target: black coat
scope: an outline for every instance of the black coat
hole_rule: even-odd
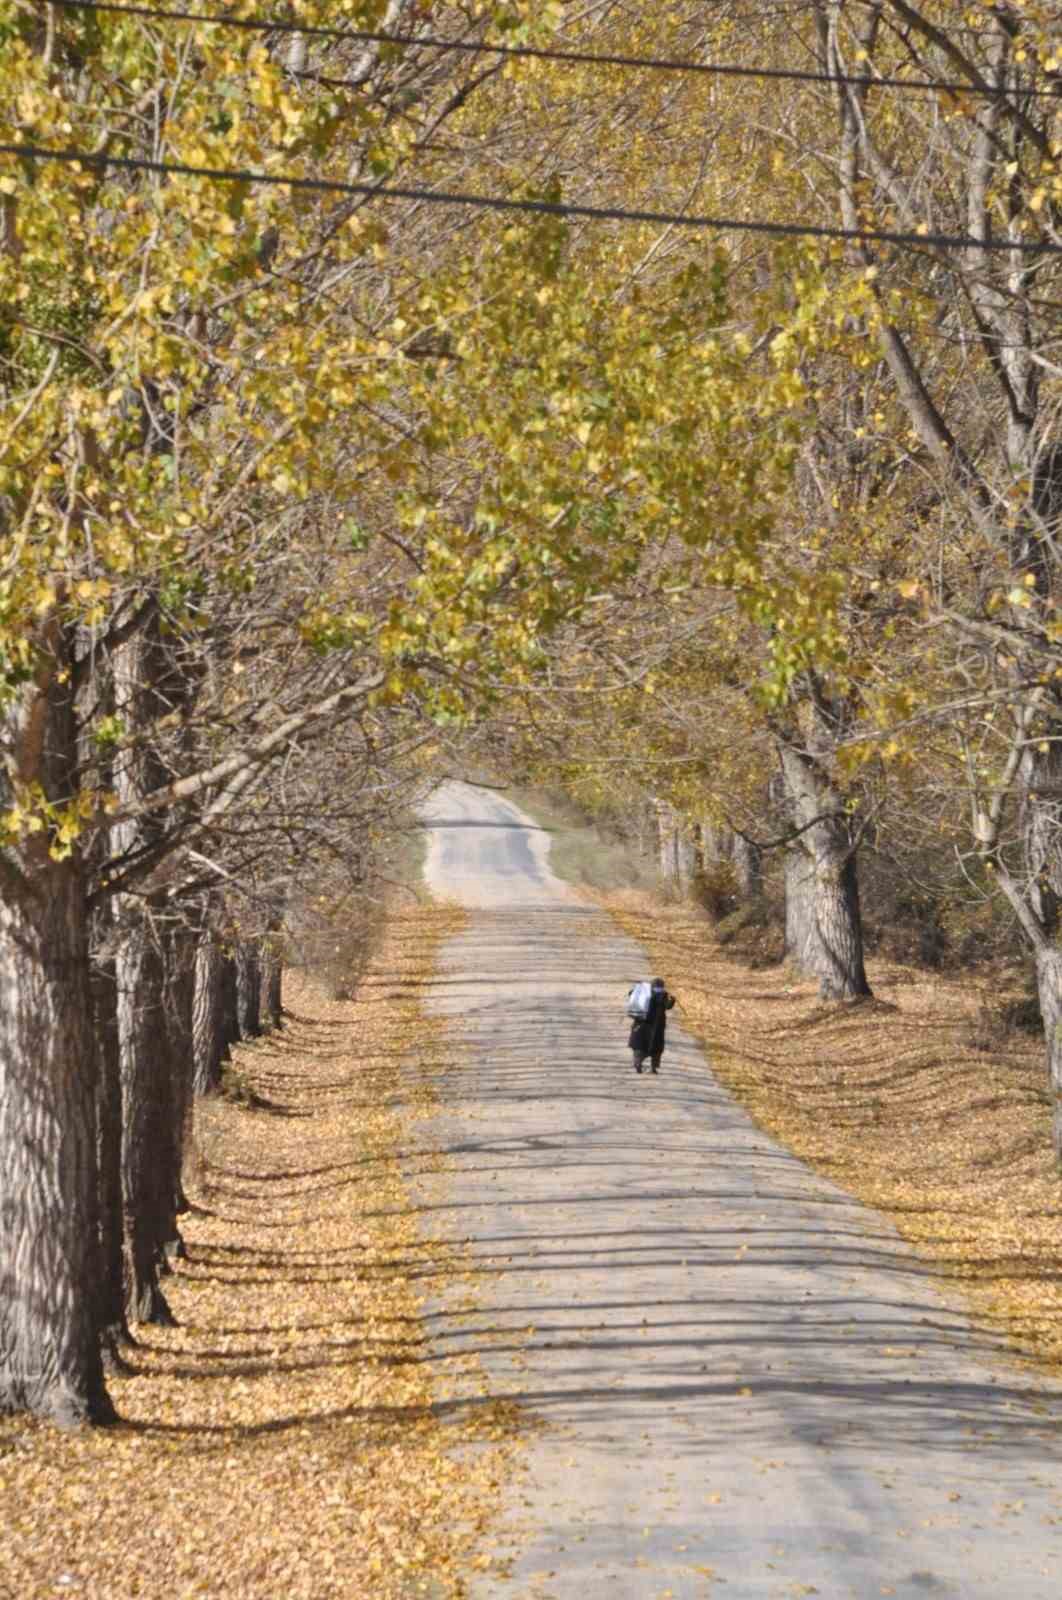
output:
[[[639,1054],[651,1056],[662,1053],[665,1047],[666,1029],[666,1012],[674,1006],[676,998],[663,990],[653,990],[647,1017],[643,1019],[635,1019],[632,1025],[629,1038],[629,1047]]]

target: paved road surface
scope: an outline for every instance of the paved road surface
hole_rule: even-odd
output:
[[[1062,1592],[1062,1387],[1019,1368],[974,1331],[882,1219],[815,1175],[757,1131],[713,1079],[704,1055],[673,1018],[661,1077],[635,1077],[626,1051],[621,999],[630,980],[648,974],[646,956],[626,937],[591,938],[595,919],[547,869],[548,836],[497,794],[449,783],[431,801],[427,878],[433,890],[471,908],[470,926],[446,945],[435,1005],[462,1022],[435,1132],[455,1171],[432,1201],[429,1225],[445,1237],[466,1238],[483,1274],[477,1312],[436,1307],[437,1351],[479,1350],[495,1395],[516,1399],[544,1424],[526,1448],[527,1473],[507,1491],[499,1546],[513,1555],[512,1578],[476,1580],[475,1600],[635,1600],[767,1597],[950,1597],[954,1600],[1058,1600]]]

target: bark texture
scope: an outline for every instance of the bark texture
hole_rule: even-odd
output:
[[[997,859],[997,881],[1015,912],[1018,924],[1034,954],[1038,997],[1043,1025],[1048,1086],[1052,1109],[1052,1137],[1056,1162],[1062,1170],[1062,951],[1058,944],[1062,907],[1062,749],[1056,741],[1062,727],[1053,701],[1047,728],[1054,738],[1021,743],[1018,764],[1018,831],[1022,849],[1023,871],[1019,880]],[[1000,835],[1001,808],[984,842],[991,855]]]
[[[0,1209],[0,1410],[27,1410],[65,1424],[100,1418],[108,1414],[97,1335],[98,1244],[96,1207],[95,1054],[90,1022],[87,931],[83,914],[84,898],[76,864],[67,861],[49,871],[41,861],[34,891],[4,894],[0,904],[0,1149],[3,1167],[3,1200]]]
[[[228,1055],[231,1046],[240,1041],[238,967],[235,953],[223,949],[219,972],[221,1019],[222,1030]]]
[[[251,1039],[259,1036],[262,1030],[261,1023],[262,981],[261,946],[259,940],[244,940],[238,945],[236,955],[236,989],[238,1038]]]
[[[195,978],[196,934],[183,917],[177,919],[164,935],[163,946],[165,982],[163,994],[172,1114],[169,1123],[169,1141],[171,1205],[167,1212],[169,1228],[163,1245],[168,1255],[185,1253],[175,1219],[190,1208],[183,1187],[184,1156],[191,1143],[193,1107],[193,1005]]]
[[[755,844],[737,834],[732,834],[732,859],[738,891],[743,900],[753,900],[763,892],[763,881],[762,854]]]
[[[26,833],[0,855],[0,1336],[0,1411],[29,1411],[67,1425],[110,1416],[98,1341],[99,1244],[96,1171],[96,1055],[91,1023],[88,929],[82,867],[76,855],[55,861],[49,827]],[[74,791],[77,759],[76,724],[69,681],[72,641],[55,625],[47,642],[47,660],[37,680],[16,692],[3,715],[8,772],[20,786],[36,785],[50,804],[66,804]],[[0,801],[16,798],[0,775]]]
[[[224,956],[213,934],[207,930],[199,939],[195,958],[192,1021],[193,1081],[194,1095],[201,1097],[215,1093],[220,1086],[222,1065],[228,1055],[235,1021],[227,1019],[224,977]]]
[[[1052,1109],[1052,1137],[1056,1163],[1062,1169],[1062,950],[1045,944],[1037,951],[1036,966],[1038,996],[1044,1028],[1049,1086]]]
[[[268,938],[263,954],[262,1002],[264,1025],[271,1029],[280,1028],[282,1020],[282,984],[283,964],[279,933]]]
[[[122,1189],[121,1178],[122,1112],[117,1007],[117,980],[113,958],[95,962],[92,971],[93,1020],[98,1054],[96,1098],[96,1143],[98,1182],[98,1220],[100,1257],[99,1322],[103,1357],[111,1366],[120,1365],[120,1346],[130,1337],[125,1312]]]
[[[863,998],[871,993],[865,973],[855,849],[845,808],[821,764],[809,752],[786,742],[780,742],[780,755],[795,829],[800,830],[787,859],[786,888],[787,951],[804,972],[819,979],[821,998],[830,1000]]]
[[[814,891],[814,862],[809,852],[798,845],[787,850],[785,858],[784,886],[785,890],[785,955],[800,971],[810,973],[814,971],[813,935],[815,924]]]
[[[130,1322],[168,1322],[172,1319],[158,1280],[165,1267],[164,1245],[176,1235],[175,1119],[180,1116],[170,1056],[171,1024],[168,1003],[168,940],[172,914],[163,891],[152,895],[119,894],[114,910],[121,937],[115,963],[123,1138],[121,1167],[126,1305]],[[114,657],[115,696],[121,720],[132,730],[144,730],[144,736],[117,754],[113,771],[114,786],[122,802],[132,804],[167,781],[171,774],[147,732],[179,699],[181,682],[173,667],[155,615],[148,626],[124,644]],[[112,831],[112,844],[121,859],[149,858],[160,845],[161,823],[150,816],[124,821]]]
[[[172,1317],[159,1283],[165,1241],[177,1231],[174,1189],[172,1119],[175,1113],[166,1025],[164,959],[157,931],[137,912],[135,923],[128,930],[117,959],[118,989],[118,1028],[120,1048],[123,1140],[121,1165],[127,1314],[131,1322],[172,1322]]]

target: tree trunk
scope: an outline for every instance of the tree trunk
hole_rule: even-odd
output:
[[[802,972],[809,973],[814,971],[814,865],[809,853],[798,843],[786,851],[784,877],[785,899],[785,957]]]
[[[172,1323],[173,1317],[158,1282],[164,1242],[176,1232],[172,1162],[173,1136],[169,1125],[174,1111],[164,997],[164,967],[160,939],[138,910],[117,957],[119,1030],[123,1116],[122,1184],[127,1312],[131,1322]]]
[[[193,1081],[194,1095],[202,1097],[216,1092],[220,1085],[222,1064],[228,1054],[231,1041],[231,1024],[227,1024],[223,967],[224,957],[212,932],[208,930],[201,935],[196,951],[192,1019]]]
[[[29,1411],[65,1424],[109,1417],[98,1342],[98,1248],[95,1143],[95,1051],[90,1022],[87,932],[80,872],[73,859],[50,867],[37,860],[34,889],[12,893],[8,883],[0,903],[0,1159],[3,1169],[4,1203],[0,1211],[0,1411]]]
[[[240,1041],[239,990],[239,971],[235,953],[223,951],[220,964],[221,1014],[222,1034],[228,1054],[228,1048]]]
[[[259,940],[244,940],[239,943],[236,953],[236,976],[238,1037],[245,1040],[257,1037],[261,1034],[261,948]]]
[[[128,1371],[120,1349],[132,1338],[125,1313],[123,1226],[121,1181],[122,1115],[115,956],[118,936],[113,902],[105,900],[90,916],[90,983],[92,1003],[92,1021],[98,1057],[96,1100],[96,1153],[98,1180],[98,1219],[100,1260],[98,1317],[102,1358],[107,1371]],[[93,674],[91,691],[100,715],[114,715],[114,681],[107,662]],[[103,866],[111,846],[105,832],[93,839],[85,863],[86,885],[96,885],[107,876]],[[90,719],[84,718],[80,730],[80,761],[86,768],[101,755],[91,738]],[[114,774],[101,761],[98,780],[102,789],[111,788]]]
[[[676,835],[676,881],[683,893],[688,893],[692,885],[696,869],[696,850],[694,841],[687,830],[680,822]]]
[[[763,891],[763,880],[761,852],[754,844],[735,833],[732,837],[732,861],[739,894],[744,901],[756,899]]]
[[[660,871],[666,880],[684,892],[690,888],[696,864],[694,841],[685,828],[680,813],[669,802],[656,801],[658,822]]]
[[[1057,943],[1062,911],[1062,758],[1058,743],[1059,723],[1053,714],[1048,729],[1052,738],[1025,744],[1019,763],[1019,825],[1024,867],[1019,884],[1001,863],[996,878],[1012,906],[1035,956],[1038,995],[1044,1032],[1049,1092],[1052,1110],[1052,1135],[1057,1165],[1062,1169],[1062,952]]]
[[[847,1000],[871,995],[864,967],[860,906],[855,858],[849,849],[847,838],[833,839],[815,861],[816,938],[818,953],[815,971],[820,980],[820,997],[824,999]]]
[[[282,983],[283,965],[281,936],[279,930],[270,934],[265,946],[263,957],[264,968],[262,986],[262,998],[265,1024],[271,1029],[280,1028],[282,1019]]]
[[[729,859],[727,847],[727,831],[704,821],[699,828],[699,845],[702,863],[707,866],[720,863]]]
[[[665,801],[653,800],[656,825],[656,851],[659,870],[665,882],[673,882],[676,873],[675,852],[675,831],[673,810]]]
[[[181,1175],[191,1067],[192,935],[180,918],[180,911],[162,891],[148,898],[120,895],[116,913],[127,931],[116,958],[123,1120],[122,1183],[128,1317],[133,1321],[172,1322],[158,1276],[167,1268],[166,1253],[180,1249],[176,1215],[183,1202]],[[123,721],[140,736],[116,753],[112,778],[120,799],[134,802],[174,777],[169,759],[151,736],[151,728],[187,701],[191,687],[187,671],[176,658],[157,612],[141,632],[123,644],[113,657],[116,707]],[[158,847],[164,824],[151,815],[118,824],[112,831],[112,843],[120,858]]]
[[[192,928],[181,919],[165,934],[163,948],[165,976],[164,999],[172,1113],[169,1125],[171,1192],[167,1215],[171,1227],[163,1243],[167,1258],[185,1253],[176,1222],[176,1217],[190,1209],[183,1183],[185,1154],[191,1143],[193,1096],[193,1008],[195,977],[196,938]]]
[[[1056,1163],[1062,1170],[1062,950],[1055,946],[1046,944],[1038,950],[1036,958],[1037,990],[1043,1023],[1052,1111],[1052,1134]]]
[[[870,995],[864,967],[860,909],[854,847],[842,803],[820,764],[808,752],[779,740],[780,757],[790,799],[794,825],[802,830],[787,858],[787,948],[805,973],[818,979],[822,999],[855,999]]]
[[[96,1155],[96,1053],[91,1024],[88,925],[82,863],[76,852],[57,862],[48,825],[34,832],[23,831],[0,852],[0,1166],[3,1176],[3,1202],[0,1206],[0,1411],[29,1411],[67,1425],[113,1416],[106,1392],[98,1339],[99,1236]],[[76,791],[77,739],[70,676],[73,642],[57,624],[48,629],[38,680],[14,692],[3,716],[7,761],[0,777],[0,804],[10,806],[36,784],[47,803],[66,804]]]
[[[92,1016],[98,1052],[98,1072],[96,1096],[96,1143],[99,1195],[100,1281],[99,1327],[103,1358],[108,1367],[121,1367],[120,1346],[130,1338],[125,1312],[122,1191],[121,1176],[122,1125],[120,1066],[115,965],[113,958],[94,963],[91,979],[93,1005]]]
[[[1023,880],[1028,886],[1028,898],[1044,938],[1052,941],[1057,935],[1062,915],[1062,759],[1062,750],[1056,741],[1062,731],[1062,720],[1052,717],[1049,727],[1050,738],[1040,741],[1048,746],[1042,752],[1029,743],[1022,753],[1018,769],[1018,825],[1024,864]]]

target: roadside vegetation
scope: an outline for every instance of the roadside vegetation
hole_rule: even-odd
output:
[[[506,789],[506,796],[531,816],[549,835],[549,863],[557,875],[576,886],[598,891],[611,891],[626,887],[645,891],[660,899],[665,893],[665,882],[652,861],[632,851],[628,842],[617,835],[603,830],[573,802],[558,790],[524,789],[518,788]]]

